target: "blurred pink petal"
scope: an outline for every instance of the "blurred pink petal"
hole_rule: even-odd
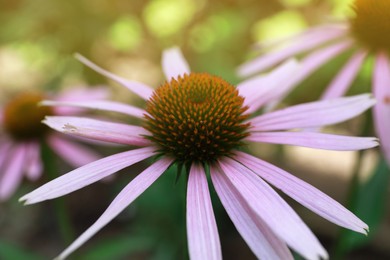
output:
[[[294,106],[261,115],[250,120],[252,125],[252,131],[264,131],[285,130],[297,128],[303,128],[318,127],[342,122],[352,118],[362,113],[375,104],[377,102],[368,94],[362,94],[356,96],[325,100],[307,103]]]
[[[359,50],[358,52],[353,55],[349,61],[343,68],[337,76],[335,77],[322,96],[322,99],[336,98],[344,95],[356,77],[363,63],[367,53],[364,51]]]
[[[152,95],[153,91],[153,89],[145,84],[138,82],[125,79],[105,70],[90,61],[81,55],[76,53],[75,57],[81,62],[92,69],[110,79],[122,85],[130,90],[142,98],[146,100],[148,100],[151,95]]]
[[[313,30],[302,34],[296,38],[294,42],[287,47],[283,49],[278,49],[265,55],[248,62],[242,65],[238,69],[238,73],[241,77],[245,77],[269,68],[286,59],[302,52],[304,52],[314,48],[326,42],[333,40],[342,36],[346,34],[345,28],[337,27],[330,27],[326,28],[322,28],[317,30]]]
[[[265,104],[275,100],[284,93],[285,89],[283,86],[285,85],[286,79],[293,76],[293,73],[296,73],[300,67],[298,63],[294,60],[289,60],[284,63],[269,73],[265,75],[254,77],[243,82],[237,85],[240,95],[245,98],[244,105],[249,107],[246,113],[251,113],[255,111]]]
[[[372,148],[379,145],[379,139],[372,137],[356,137],[336,135],[319,133],[303,132],[255,132],[246,138],[246,140],[254,142],[259,142],[279,144],[283,144],[299,146],[320,149],[340,151],[352,151]]]
[[[79,144],[66,139],[55,134],[53,134],[47,137],[47,141],[52,150],[73,167],[79,167],[97,160],[100,159],[101,156],[93,150]]]
[[[318,240],[306,225],[287,203],[266,183],[247,168],[231,159],[227,158],[219,162],[219,164],[223,172],[224,178],[228,178],[252,209],[272,230],[278,237],[282,239],[293,249],[307,259],[311,259],[328,258],[327,253]]]
[[[286,244],[275,235],[272,231],[250,208],[246,202],[226,177],[217,167],[214,166],[210,167],[212,181],[216,191],[225,209],[238,231],[258,259],[278,259],[283,260],[294,259]]]
[[[115,112],[133,116],[138,118],[142,118],[145,111],[142,109],[129,105],[111,101],[96,100],[82,101],[53,101],[45,100],[40,103],[40,105],[47,106],[59,107],[64,106],[84,108],[91,109],[107,111]]]
[[[285,95],[286,96],[290,91],[304,80],[320,67],[322,66],[331,59],[335,57],[348,49],[352,46],[353,42],[350,40],[344,40],[344,41],[334,44],[318,50],[312,53],[307,56],[300,62],[301,68],[299,72],[293,75],[293,77],[289,78],[284,88],[286,88]],[[280,97],[280,99],[284,98],[284,97]]]
[[[192,164],[188,179],[187,194],[187,233],[189,252],[190,258],[194,260],[209,259],[207,260],[222,259],[219,236],[210,197],[206,175],[202,166],[198,164]]]
[[[237,152],[235,159],[250,169],[255,173],[268,182],[278,188],[292,198],[322,217],[340,226],[365,234],[368,229],[367,225],[339,203],[309,184],[297,178],[291,174],[273,165],[248,154],[241,152]]]
[[[4,201],[8,199],[15,192],[22,180],[23,176],[23,172],[25,164],[24,163],[26,159],[26,146],[22,144],[20,145],[16,145],[7,152],[11,154],[10,155],[7,161],[3,165],[2,169],[3,173],[0,180],[0,201]]]
[[[105,211],[94,224],[90,227],[80,236],[66,249],[55,259],[64,259],[87,241],[95,234],[117,216],[151,185],[158,179],[165,170],[169,167],[173,160],[171,159],[161,159],[150,166],[131,181],[117,196]]]
[[[162,67],[167,81],[169,81],[173,78],[177,78],[178,76],[182,76],[185,74],[190,74],[190,70],[189,66],[182,53],[180,49],[176,47],[175,47],[165,50],[164,51],[162,57]]]
[[[381,146],[385,157],[390,166],[390,66],[389,57],[385,53],[381,53],[377,55],[375,65],[373,79],[373,88],[374,94],[378,101],[378,102],[374,108],[374,121],[376,128],[376,130],[381,142]]]
[[[61,102],[74,101],[79,101],[77,102],[85,101],[100,100],[105,99],[109,97],[109,92],[107,88],[103,87],[93,87],[88,88],[84,87],[78,87],[72,88],[74,89],[67,90],[60,94],[55,96],[50,96],[50,99]],[[57,115],[73,115],[82,113],[85,110],[71,107],[53,107],[54,113]]]
[[[127,125],[129,124],[114,123],[98,120],[88,118],[76,117],[63,117],[49,116],[42,122],[50,127],[58,131],[69,134],[101,141],[138,146],[146,146],[152,143],[150,141],[143,137],[143,135],[150,135],[148,131],[139,126]]]
[[[32,181],[36,181],[42,175],[43,169],[43,163],[41,159],[41,152],[40,143],[37,141],[31,141],[27,143],[26,144],[26,149],[27,153],[26,158],[26,167],[25,169],[27,178]]]
[[[18,200],[21,201],[25,201],[25,204],[31,204],[59,197],[82,188],[102,179],[120,170],[152,156],[155,154],[155,148],[147,147],[124,152],[109,156],[81,167],[59,177],[45,184],[39,188],[27,194]]]
[[[71,89],[65,91],[59,95],[54,97],[51,97],[53,100],[65,102],[66,101],[77,101],[102,100],[108,98],[110,94],[106,86],[99,86],[97,87],[75,87]]]

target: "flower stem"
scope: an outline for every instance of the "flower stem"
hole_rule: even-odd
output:
[[[63,198],[58,198],[52,201],[54,205],[54,210],[58,224],[59,230],[62,238],[65,243],[71,243],[75,237],[75,233],[73,227],[65,201]],[[44,165],[45,172],[51,181],[52,180],[58,177],[58,169],[55,162],[56,157],[53,152],[47,144],[42,144],[42,157]]]

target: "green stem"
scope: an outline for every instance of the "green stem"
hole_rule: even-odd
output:
[[[59,230],[62,238],[64,242],[68,244],[72,242],[75,237],[75,233],[70,219],[69,212],[66,205],[64,198],[57,198],[52,201],[53,202],[57,221],[58,221]],[[45,172],[51,181],[52,180],[58,177],[56,164],[55,163],[55,156],[50,148],[46,144],[42,144],[42,157],[44,165]]]
[[[357,161],[354,166],[352,178],[348,188],[347,199],[346,207],[353,212],[358,202],[358,196],[360,192],[361,187],[360,186],[360,175],[362,164],[362,160],[364,151],[359,151]],[[343,228],[341,228],[337,237],[335,244],[333,255],[334,259],[339,260],[344,259],[347,252],[344,245],[345,241],[343,238],[347,236],[349,232],[353,232]],[[366,136],[370,134],[372,123],[372,119],[371,114],[368,114],[364,123],[364,126],[361,132],[361,136]]]

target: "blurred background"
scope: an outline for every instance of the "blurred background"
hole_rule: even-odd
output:
[[[109,85],[114,99],[143,105],[142,101],[125,90],[82,65],[73,58],[74,53],[80,53],[105,68],[121,76],[157,87],[164,81],[160,63],[162,49],[173,46],[180,46],[193,71],[214,73],[235,84],[240,81],[235,72],[237,66],[256,55],[255,42],[273,40],[297,33],[312,25],[344,19],[350,14],[349,1],[333,0],[139,0],[77,0],[59,1],[37,0],[0,0],[0,105],[4,104],[11,93],[35,88],[56,91],[84,85]],[[378,149],[361,152],[336,152],[270,145],[249,147],[256,154],[312,184],[351,209],[370,225],[371,233],[366,237],[342,230],[294,202],[286,198],[317,236],[335,259],[390,259],[389,170],[381,158]],[[34,183],[24,183],[10,201],[0,203],[0,259],[49,259],[54,257],[96,220],[116,195],[145,166],[141,163],[117,174],[114,180],[97,183],[59,199],[25,207],[16,201],[21,196],[53,178],[47,175]],[[171,169],[117,218],[74,254],[69,259],[187,259],[185,224],[185,182],[182,177],[176,184],[175,169]],[[214,194],[213,201],[225,259],[256,259],[238,234]],[[316,100],[346,57],[342,55],[304,81],[285,101],[286,105]],[[333,133],[374,136],[371,125],[371,119],[368,113],[360,117],[328,129]],[[360,93],[370,91],[369,63],[349,94]],[[55,167],[57,176],[71,169],[58,160]],[[102,156],[118,152],[122,148],[104,147],[99,149]]]

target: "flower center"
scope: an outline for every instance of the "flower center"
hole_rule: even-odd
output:
[[[211,162],[222,156],[232,155],[232,149],[236,149],[243,144],[242,139],[250,134],[246,131],[250,125],[242,122],[249,116],[243,114],[248,108],[243,106],[244,98],[238,95],[238,91],[229,83],[218,77],[203,73],[192,73],[165,83],[157,89],[147,103],[146,127],[152,134],[149,138],[161,148],[161,153],[174,156],[179,163],[204,162]]]
[[[374,50],[381,50],[390,51],[390,0],[355,0],[353,7],[356,13],[356,17],[351,20],[351,28],[352,32],[362,44],[366,45],[369,49]]]
[[[52,110],[48,107],[38,106],[38,103],[43,100],[43,96],[39,94],[33,93],[25,93],[18,96],[12,100],[5,106],[4,113],[4,127],[7,133],[16,139],[21,140],[31,139],[40,137],[46,132],[47,128],[44,124],[41,123],[45,116],[52,114]]]

